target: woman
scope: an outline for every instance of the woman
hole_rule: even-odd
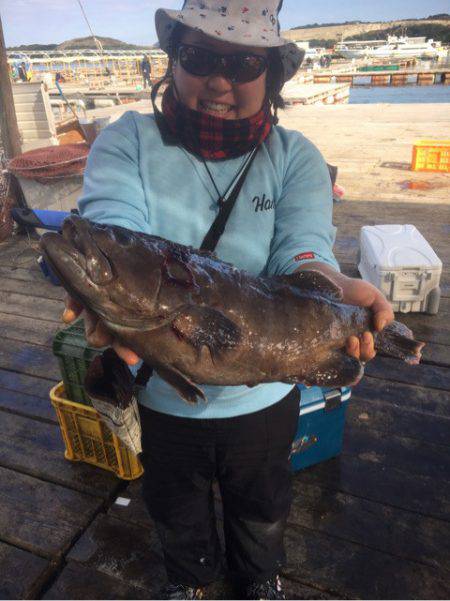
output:
[[[282,86],[297,70],[303,56],[296,46],[280,38],[278,20],[279,0],[251,1],[236,0],[186,1],[181,11],[157,10],[156,25],[161,48],[169,54],[171,79],[162,100],[162,115],[155,105],[155,116],[128,113],[101,133],[90,152],[80,206],[82,215],[94,221],[120,225],[199,248],[222,204],[253,159],[216,251],[219,257],[255,274],[285,274],[300,269],[318,269],[343,288],[345,302],[373,308],[375,325],[379,330],[394,317],[388,303],[372,285],[340,275],[331,249],[334,241],[331,186],[327,166],[317,149],[300,134],[274,125]],[[288,457],[298,421],[298,389],[280,382],[252,387],[203,387],[210,403],[191,407],[182,402],[165,382],[154,375],[140,397],[143,434],[144,498],[157,527],[164,553],[168,583],[163,593],[166,598],[201,598],[201,588],[217,578],[221,565],[211,483],[217,478],[223,502],[223,519],[228,569],[239,599],[283,599],[279,574],[284,561],[283,536],[291,500],[290,474]],[[99,346],[110,343],[131,366],[140,358],[113,340],[94,317],[86,315],[88,342]],[[348,353],[367,361],[374,356],[373,337],[368,333],[348,341]],[[82,309],[69,299],[64,319],[71,321]]]

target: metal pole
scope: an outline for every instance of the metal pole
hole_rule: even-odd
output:
[[[22,153],[21,144],[14,102],[11,82],[9,65],[7,61],[7,57],[2,24],[0,16],[0,139],[6,159],[10,159]],[[27,204],[17,180],[14,176],[10,175],[9,191],[9,195],[13,200],[15,205],[22,207],[27,207]]]
[[[21,153],[21,148],[20,137],[14,103],[10,75],[10,71],[8,63],[1,19],[0,17],[0,126],[1,140],[6,157],[10,159]]]

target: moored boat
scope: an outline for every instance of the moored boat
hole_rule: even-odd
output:
[[[335,52],[348,59],[369,58],[379,58],[396,59],[412,57],[427,58],[436,58],[440,56],[442,50],[441,43],[431,39],[427,40],[423,37],[410,38],[406,36],[388,36],[387,41],[376,40],[363,42],[359,41],[342,41],[335,46]]]

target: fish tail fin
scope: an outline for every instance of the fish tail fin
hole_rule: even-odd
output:
[[[383,329],[383,330],[375,335],[375,347],[377,351],[389,356],[401,359],[412,365],[419,364],[422,356],[422,349],[425,345],[425,343],[414,340],[412,331],[406,326],[398,322],[394,321]]]

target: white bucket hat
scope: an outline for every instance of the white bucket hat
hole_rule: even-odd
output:
[[[284,0],[185,0],[181,10],[170,10],[161,8],[156,11],[155,18],[156,29],[161,49],[169,53],[171,36],[177,22],[201,32],[208,36],[228,42],[243,45],[272,48],[278,48],[284,72],[284,83],[292,78],[297,71],[303,59],[305,52],[295,44],[280,36],[280,28],[278,16]]]

